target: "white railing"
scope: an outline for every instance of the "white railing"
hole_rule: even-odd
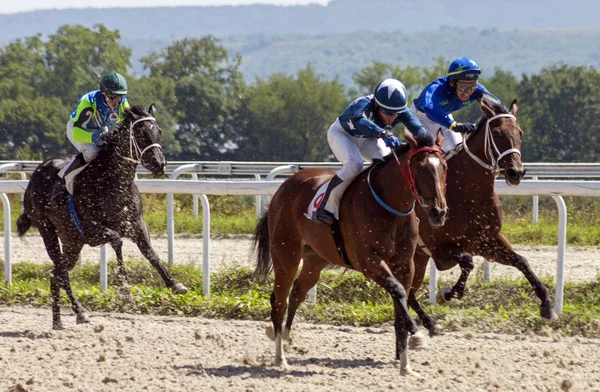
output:
[[[562,196],[600,196],[600,181],[585,181],[525,180],[517,187],[508,187],[504,181],[496,181],[496,192],[501,195],[549,195],[555,198],[559,211],[559,226],[556,299],[556,309],[558,313],[562,312],[564,279],[564,258],[566,243],[566,209],[562,200]],[[175,180],[137,180],[136,184],[142,193],[159,193],[217,195],[273,195],[283,181],[197,181]],[[3,195],[1,199],[4,205],[5,227],[4,235],[5,239],[5,280],[11,284],[11,235],[10,206],[7,196]],[[0,193],[23,193],[27,185],[27,180],[5,180],[0,182]],[[203,257],[203,268],[206,280],[205,295],[209,295],[210,277],[210,256],[208,251],[210,242],[209,236],[205,236],[204,240],[206,245]],[[210,209],[207,200],[203,209],[203,217],[205,226],[210,226]],[[107,279],[106,261],[104,257],[104,263],[101,259],[101,280],[105,290]],[[432,282],[436,276],[432,276]]]

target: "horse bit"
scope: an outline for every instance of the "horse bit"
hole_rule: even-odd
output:
[[[486,157],[491,161],[491,164],[486,163],[469,150],[467,145],[467,141],[471,136],[467,137],[463,144],[465,151],[480,165],[489,170],[496,175],[501,171],[499,164],[500,160],[508,154],[515,153],[521,156],[521,152],[515,148],[508,149],[502,153],[500,153],[492,136],[491,135],[491,131],[490,124],[493,120],[504,117],[516,120],[515,116],[511,114],[498,114],[487,120],[486,124],[484,144],[484,149]],[[499,156],[496,160],[495,155]]]
[[[158,143],[154,143],[149,145],[142,150],[135,139],[133,133],[134,126],[139,122],[146,121],[151,121],[156,122],[155,118],[151,116],[136,119],[129,127],[129,141],[130,157],[126,157],[119,154],[118,155],[125,160],[139,164],[141,163],[143,155],[146,151],[154,147],[159,148],[162,152],[162,146]],[[138,159],[134,159],[134,153],[135,151],[135,158]]]

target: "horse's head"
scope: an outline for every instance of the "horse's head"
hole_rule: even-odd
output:
[[[160,177],[165,174],[166,166],[166,160],[162,151],[161,143],[162,132],[155,119],[156,108],[154,104],[151,104],[147,111],[140,105],[131,106],[131,109],[125,111],[125,120],[114,132],[116,139],[116,144],[115,149],[118,155],[124,159],[136,163],[141,164],[152,173],[154,177]]]
[[[434,147],[420,147],[409,132],[405,131],[405,139],[410,147],[409,164],[410,169],[409,174],[411,186],[415,195],[422,207],[428,211],[428,215],[429,221],[432,226],[442,226],[446,221],[448,210],[445,197],[447,165],[442,156],[441,150],[441,146],[443,139],[443,133],[439,131]]]
[[[495,172],[503,171],[506,182],[512,186],[518,186],[526,171],[523,166],[520,150],[521,146],[522,131],[516,119],[517,109],[518,111],[517,100],[512,101],[509,110],[499,101],[488,95],[484,95],[480,102],[483,114],[482,118],[479,120],[475,137],[479,137],[482,141],[481,144],[485,159],[490,163],[481,162],[477,162],[481,165]]]

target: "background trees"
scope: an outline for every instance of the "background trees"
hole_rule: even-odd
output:
[[[46,40],[39,35],[16,40],[0,50],[0,159],[40,159],[74,152],[65,135],[65,123],[82,95],[97,88],[101,74],[114,70],[123,73],[129,82],[129,100],[134,104],[158,104],[157,119],[163,130],[163,147],[168,160],[320,161],[332,158],[326,139],[326,130],[348,103],[360,95],[369,94],[382,79],[393,76],[406,84],[411,102],[429,82],[445,73],[450,60],[439,57],[430,67],[402,66],[381,62],[374,62],[353,75],[353,85],[345,86],[336,79],[328,79],[309,64],[295,75],[276,73],[247,84],[240,71],[242,59],[239,55],[231,56],[215,37],[189,38],[173,42],[170,46],[143,58],[146,75],[134,77],[125,73],[130,66],[131,51],[119,44],[120,34],[99,24],[92,29],[78,26],[63,26]],[[600,73],[592,67],[575,67],[559,64],[542,69],[539,74],[516,76],[502,68],[484,69],[482,83],[508,105],[516,97],[519,101],[519,121],[525,133],[522,148],[524,161],[583,162],[599,162],[600,108]],[[471,105],[454,115],[458,121],[474,121],[482,114],[478,105]]]

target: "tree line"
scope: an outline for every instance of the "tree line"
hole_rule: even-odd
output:
[[[82,95],[97,88],[101,75],[112,70],[122,73],[128,79],[130,103],[147,106],[154,102],[158,107],[157,120],[163,130],[163,147],[168,160],[305,161],[321,161],[333,159],[326,140],[326,129],[356,96],[370,93],[377,83],[387,77],[397,78],[405,84],[412,100],[430,81],[444,74],[451,59],[437,58],[431,67],[400,66],[376,61],[353,75],[353,86],[345,86],[336,79],[326,79],[309,64],[294,75],[277,74],[247,82],[240,70],[243,59],[240,55],[230,55],[214,36],[182,39],[141,59],[146,74],[138,78],[126,74],[131,65],[131,50],[121,45],[119,32],[97,24],[91,29],[78,25],[64,25],[45,40],[40,34],[16,40],[0,51],[0,160],[42,159],[75,153],[67,138],[65,129],[68,118]],[[599,162],[600,127],[600,73],[594,67],[576,67],[558,64],[542,69],[538,74],[517,76],[500,68],[483,75],[481,82],[507,104],[515,98],[520,101],[518,119],[524,131],[522,150],[523,160],[527,162]],[[455,115],[458,121],[474,121],[482,114],[477,105],[471,105]]]

